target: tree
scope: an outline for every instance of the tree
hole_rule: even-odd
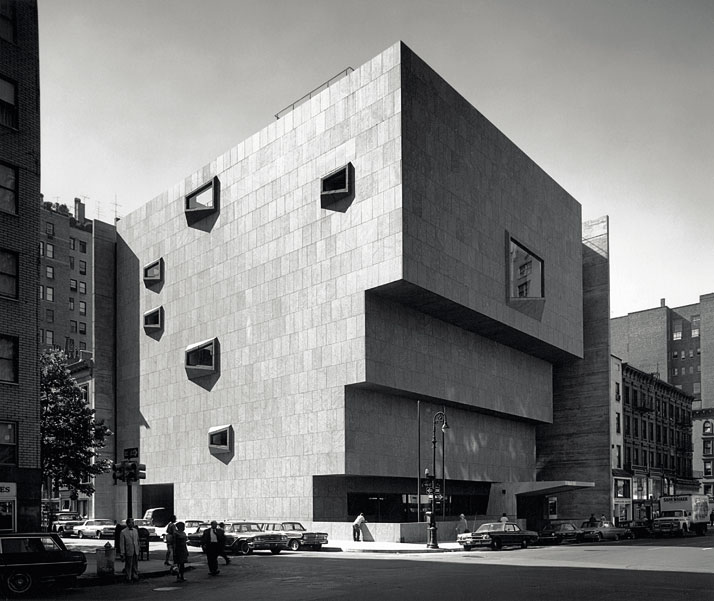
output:
[[[64,352],[58,349],[50,349],[43,352],[41,359],[41,451],[43,479],[51,478],[55,488],[66,488],[89,495],[95,493],[92,478],[110,470],[111,462],[98,456],[98,450],[105,446],[107,437],[113,434],[102,421],[95,420],[95,412],[84,397],[83,392],[66,367],[67,358]]]

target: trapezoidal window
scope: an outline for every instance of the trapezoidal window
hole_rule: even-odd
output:
[[[213,453],[228,453],[233,451],[234,442],[233,429],[231,425],[211,427],[208,433],[208,444],[209,450]]]
[[[185,212],[189,225],[212,214],[217,213],[219,209],[220,189],[220,182],[218,178],[214,177],[208,182],[186,195],[185,200]]]
[[[143,326],[146,332],[154,332],[162,330],[164,325],[164,316],[163,307],[160,306],[143,314]]]
[[[324,209],[339,210],[345,211],[347,206],[342,207],[354,197],[354,168],[351,162],[348,164],[332,172],[321,179],[321,190],[320,188],[321,206]]]
[[[506,280],[507,284],[506,301],[509,306],[535,319],[541,320],[545,305],[544,284],[544,261],[522,244],[517,241],[506,231]]]
[[[164,270],[164,265],[163,258],[159,258],[159,259],[147,265],[143,268],[143,280],[145,285],[149,286],[163,282]]]
[[[218,369],[218,338],[213,338],[187,347],[185,351],[185,368],[189,378],[195,378],[217,373]]]

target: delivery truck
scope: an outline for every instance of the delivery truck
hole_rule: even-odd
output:
[[[671,535],[682,536],[691,532],[701,536],[706,533],[710,512],[708,496],[696,494],[683,494],[671,496],[663,496],[659,498],[660,512],[658,517],[653,520],[652,529],[654,536]]]

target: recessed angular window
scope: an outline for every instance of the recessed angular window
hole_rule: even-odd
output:
[[[189,224],[193,223],[210,215],[217,212],[219,208],[220,190],[220,183],[218,178],[214,177],[208,182],[185,196],[185,213]]]
[[[218,338],[213,338],[187,347],[185,351],[185,368],[189,378],[199,377],[212,374],[218,372]]]
[[[224,425],[210,428],[208,434],[208,447],[212,452],[221,453],[225,453],[232,452],[234,440],[232,425]]]
[[[145,266],[143,270],[143,279],[145,284],[148,285],[159,283],[163,281],[164,265],[163,258],[161,258]]]
[[[155,331],[163,329],[164,321],[163,307],[158,307],[145,313],[143,317],[143,326],[146,331]]]
[[[512,238],[511,237],[509,254],[510,260],[510,298],[522,298],[539,299],[544,297],[543,290],[543,262],[529,250]]]
[[[324,209],[332,209],[336,202],[352,197],[354,193],[354,168],[351,162],[332,172],[321,179],[321,207]]]

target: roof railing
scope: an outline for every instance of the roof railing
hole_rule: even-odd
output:
[[[275,118],[279,119],[289,112],[321,92],[328,88],[336,82],[355,70],[351,67],[347,67],[336,75],[331,78],[299,99],[275,114]]]

